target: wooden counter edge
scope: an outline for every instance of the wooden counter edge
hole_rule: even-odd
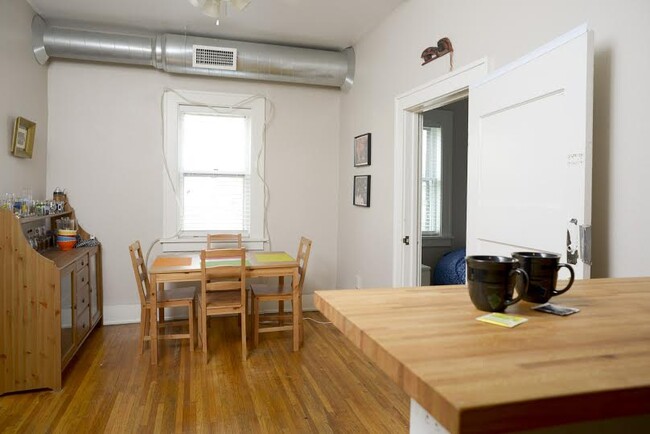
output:
[[[317,309],[328,319],[356,346],[377,366],[411,398],[415,400],[451,433],[459,432],[460,413],[454,406],[411,371],[352,322],[334,308],[323,298],[322,294],[340,291],[338,290],[319,290],[314,292],[314,303]]]
[[[376,365],[410,397],[416,401],[451,433],[484,433],[517,431],[605,419],[650,414],[650,388],[646,387],[632,388],[613,391],[605,391],[587,396],[575,395],[561,396],[526,402],[494,405],[483,408],[460,409],[456,408],[427,383],[423,381],[358,327],[355,323],[336,310],[326,299],[329,292],[335,293],[341,290],[320,290],[314,292],[314,304],[321,312]],[[647,278],[632,277],[619,279],[607,278],[597,280],[604,283],[630,284],[647,282]]]

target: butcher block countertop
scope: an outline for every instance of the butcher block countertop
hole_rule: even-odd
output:
[[[577,281],[567,293],[552,299],[553,303],[582,309],[578,313],[564,317],[533,311],[530,303],[522,302],[508,308],[506,313],[524,316],[529,321],[513,328],[500,327],[477,321],[476,317],[485,314],[474,307],[464,286],[447,286],[412,288],[315,291],[315,302],[318,309],[328,318],[383,371],[451,433],[479,433],[522,430],[569,423],[650,413],[650,278],[627,278],[623,279],[596,279]]]

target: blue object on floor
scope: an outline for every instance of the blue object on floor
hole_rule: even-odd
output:
[[[466,266],[465,258],[466,254],[465,248],[447,252],[438,262],[435,268],[433,279],[433,285],[442,285],[465,284]]]

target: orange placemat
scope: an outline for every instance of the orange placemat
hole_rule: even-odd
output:
[[[192,257],[157,257],[153,264],[154,267],[164,267],[185,266],[190,266],[192,263]]]

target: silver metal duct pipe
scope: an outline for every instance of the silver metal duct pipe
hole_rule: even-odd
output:
[[[127,35],[50,26],[39,16],[35,16],[32,22],[33,51],[39,64],[45,64],[50,57],[139,65],[148,65],[172,73],[201,75],[338,87],[347,91],[353,84],[355,59],[352,47],[340,52],[236,41],[170,34],[148,35]],[[197,46],[217,50],[236,50],[235,66],[229,69],[195,66],[195,53]]]

